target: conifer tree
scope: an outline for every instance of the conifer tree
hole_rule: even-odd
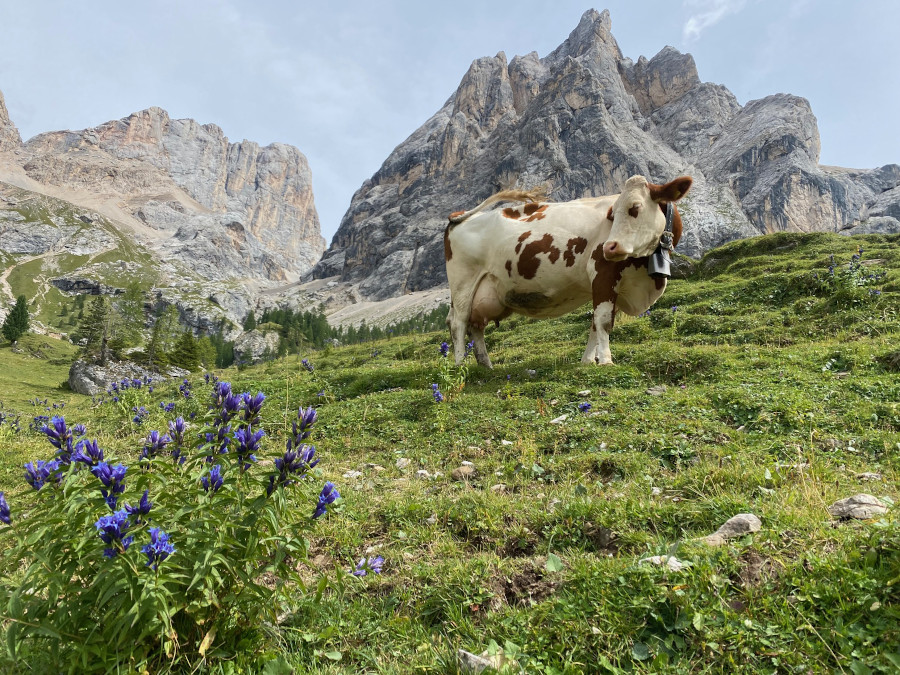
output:
[[[28,304],[24,295],[20,295],[17,299],[15,305],[4,321],[2,328],[2,334],[9,342],[15,342],[24,334],[28,331],[29,325],[29,319]]]

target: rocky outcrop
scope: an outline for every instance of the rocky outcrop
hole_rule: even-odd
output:
[[[125,379],[131,380],[136,379],[157,381],[187,376],[189,372],[179,368],[170,367],[166,369],[164,373],[153,372],[130,361],[110,362],[103,366],[82,360],[76,360],[70,368],[68,381],[71,389],[78,393],[91,396],[99,395],[105,392],[110,384]]]
[[[294,147],[277,143],[264,147],[249,141],[230,143],[218,126],[188,120],[172,120],[164,110],[151,108],[91,129],[40,134],[25,144],[23,166],[29,177],[42,183],[105,195],[117,195],[126,201],[128,211],[155,233],[148,242],[158,254],[186,262],[199,276],[209,279],[248,278],[277,282],[294,281],[310,270],[325,248],[313,199],[310,170],[305,156]]]
[[[22,145],[22,141],[19,133],[16,127],[10,119],[2,92],[0,92],[0,152],[14,151],[20,149]]]
[[[611,33],[610,14],[588,11],[566,41],[542,60],[535,52],[507,62],[505,54],[475,60],[446,104],[389,155],[380,169],[357,190],[329,249],[312,273],[319,280],[338,275],[342,282],[353,284],[363,299],[378,300],[445,284],[442,235],[448,213],[471,207],[503,186],[549,184],[555,201],[615,193],[630,175],[640,173],[659,183],[684,173],[696,179],[690,194],[680,204],[686,226],[679,252],[694,257],[732,239],[779,231],[900,231],[900,167],[894,164],[870,172],[819,166],[820,143],[816,120],[806,99],[780,93],[741,106],[724,86],[701,82],[693,58],[667,46],[651,59],[641,57],[636,63],[624,57]]]
[[[235,363],[245,365],[252,365],[260,363],[264,360],[274,358],[277,354],[279,336],[276,331],[266,331],[255,329],[244,333],[235,341],[234,348]]]

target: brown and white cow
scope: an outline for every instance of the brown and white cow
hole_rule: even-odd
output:
[[[492,367],[484,341],[484,329],[491,320],[497,322],[514,312],[534,318],[558,317],[591,300],[594,308],[588,345],[582,358],[582,363],[612,364],[609,339],[617,309],[635,317],[644,312],[665,292],[666,276],[649,276],[647,262],[659,245],[666,226],[666,206],[684,197],[693,182],[690,177],[680,177],[664,185],[651,184],[642,176],[629,177],[621,194],[556,203],[543,202],[538,191],[526,192],[509,190],[497,193],[470,211],[453,213],[445,232],[445,260],[451,295],[451,307],[447,320],[452,338],[457,365],[464,359],[466,334],[472,335],[477,363]],[[673,242],[677,245],[682,229],[681,218],[673,204],[671,227]],[[483,211],[490,205],[505,201],[516,201],[524,204],[492,211]]]

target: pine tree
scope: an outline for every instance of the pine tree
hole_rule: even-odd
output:
[[[171,353],[167,354],[170,363],[175,366],[190,371],[196,371],[199,367],[199,356],[197,342],[190,330],[186,330],[179,339]]]
[[[17,341],[20,337],[28,331],[29,325],[29,319],[28,304],[24,295],[19,295],[15,305],[4,321],[2,328],[2,335],[9,341],[13,343]]]
[[[97,357],[100,364],[105,365],[109,355],[109,342],[111,337],[113,321],[113,316],[108,299],[104,296],[97,296],[91,301],[86,318],[81,323],[78,329],[73,336],[76,343],[80,343],[84,355]]]
[[[244,331],[250,331],[256,328],[257,322],[254,312],[251,310],[244,322],[243,327]]]

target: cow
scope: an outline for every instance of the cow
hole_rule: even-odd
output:
[[[591,300],[593,308],[589,339],[581,363],[612,364],[609,340],[617,309],[635,317],[646,311],[665,292],[668,274],[668,252],[680,241],[683,223],[675,203],[687,193],[693,181],[687,175],[660,186],[639,175],[628,178],[621,194],[548,204],[542,191],[504,190],[493,195],[471,210],[452,213],[444,233],[444,251],[452,303],[447,317],[457,365],[464,360],[466,334],[471,335],[478,364],[492,368],[484,340],[484,328],[492,321],[496,323],[514,313],[536,318],[560,317]],[[518,202],[516,206],[488,211],[484,209],[500,202]]]

